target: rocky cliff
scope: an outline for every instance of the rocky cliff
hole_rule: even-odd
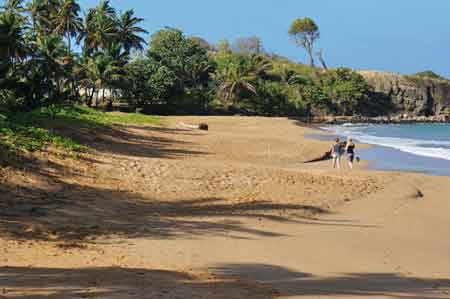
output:
[[[450,81],[446,80],[414,76],[405,76],[393,73],[368,71],[361,71],[359,72],[374,89],[374,100],[377,100],[377,97],[386,99],[387,97],[393,106],[385,111],[391,114],[404,114],[412,116],[446,116],[450,115]]]

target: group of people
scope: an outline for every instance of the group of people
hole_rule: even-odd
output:
[[[348,164],[351,170],[352,168],[353,170],[353,163],[355,159],[355,145],[351,137],[350,136],[345,144],[341,143],[340,138],[336,138],[335,143],[332,145],[331,150],[332,161],[333,168],[335,168],[340,169],[341,165],[340,161],[343,154],[345,154],[347,158]]]

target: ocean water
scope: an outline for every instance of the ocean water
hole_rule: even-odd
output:
[[[391,170],[402,170],[424,172],[439,175],[446,175],[450,176],[450,124],[385,124],[381,125],[375,124],[343,124],[345,125],[323,127],[323,129],[341,137],[346,138],[350,136],[357,142],[370,144],[376,146],[371,149],[360,153],[361,158],[371,160],[373,168]]]

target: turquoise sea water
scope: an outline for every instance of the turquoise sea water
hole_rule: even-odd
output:
[[[450,175],[450,124],[390,124],[386,125],[364,124],[347,124],[336,126],[329,126],[322,128],[336,135],[346,138],[350,135],[356,142],[371,144],[377,146],[370,150],[361,152],[360,156],[364,159],[372,160],[374,168],[383,169],[392,169],[425,172],[440,175]]]

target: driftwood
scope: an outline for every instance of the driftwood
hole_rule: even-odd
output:
[[[331,153],[331,151],[329,151],[325,153],[321,156],[317,158],[303,162],[303,163],[307,164],[305,163],[311,163],[323,161],[328,160],[332,158]]]
[[[190,129],[195,129],[207,131],[209,130],[209,125],[205,123],[201,123],[197,125],[193,125],[184,123],[183,122],[179,122],[177,125],[177,127],[180,127]]]
[[[331,150],[330,150],[326,152],[321,156],[314,159],[303,162],[304,163],[311,163],[323,161],[332,159],[332,154]],[[341,152],[346,148],[347,142],[340,142]],[[356,159],[359,160],[359,158]]]

